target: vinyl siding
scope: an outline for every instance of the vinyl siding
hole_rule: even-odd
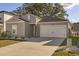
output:
[[[17,25],[17,36],[20,37],[24,37],[25,35],[25,23],[7,23],[6,26],[6,30],[11,32],[12,35],[12,25]]]

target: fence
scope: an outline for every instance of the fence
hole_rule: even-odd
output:
[[[72,32],[72,36],[79,36],[79,32]]]

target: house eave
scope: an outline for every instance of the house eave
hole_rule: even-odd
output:
[[[67,23],[69,21],[54,21],[52,22],[39,22],[39,24],[54,24],[63,23]]]
[[[24,23],[24,21],[19,21],[17,22],[5,22],[8,23]]]

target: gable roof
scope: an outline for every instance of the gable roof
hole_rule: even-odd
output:
[[[75,31],[79,31],[79,22],[75,23],[73,23],[72,30]]]
[[[73,27],[76,28],[74,27],[79,27],[79,22],[75,23],[73,23]]]
[[[48,16],[44,16],[44,18],[43,16],[40,22],[49,22],[60,21],[69,21],[66,19],[62,19],[55,17]]]
[[[12,19],[16,19],[16,18],[24,21],[28,22],[28,21],[24,19],[21,17],[20,17],[16,14],[12,12],[4,11],[0,11],[0,13],[6,13],[12,15],[14,15],[14,17],[13,17],[9,20],[7,21],[11,21]]]
[[[72,24],[74,25],[79,24],[79,22],[75,23]]]
[[[24,21],[28,22],[30,21],[25,20],[23,17],[19,16],[13,16]]]
[[[13,22],[18,21],[22,21],[29,22],[21,18],[15,16],[15,17],[10,18],[12,19],[7,20],[7,22]]]
[[[0,11],[0,13],[6,13],[12,15],[17,15],[15,13],[6,11]]]
[[[30,13],[28,13],[21,16],[31,15],[37,18],[41,18],[40,17]]]

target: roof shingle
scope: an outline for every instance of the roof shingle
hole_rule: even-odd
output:
[[[40,22],[47,22],[58,21],[67,21],[67,19],[62,19],[55,17],[48,16],[44,16],[44,18],[43,16]]]

